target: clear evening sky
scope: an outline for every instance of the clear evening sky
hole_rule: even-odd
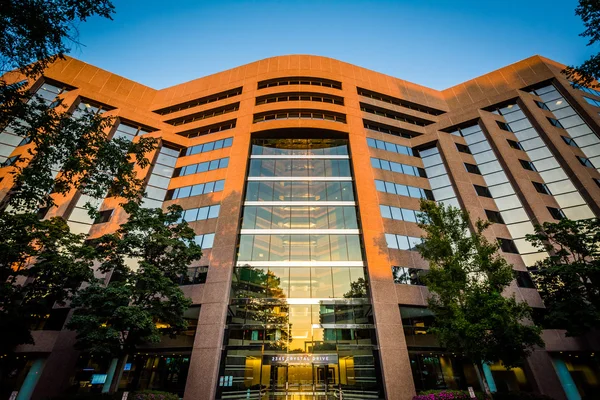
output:
[[[73,47],[71,55],[91,64],[157,89],[163,88],[272,56],[291,54],[307,54],[327,56],[436,89],[443,89],[536,54],[567,64],[579,64],[599,48],[586,47],[587,40],[577,35],[584,30],[582,22],[574,13],[577,0],[472,0],[321,1],[137,0],[113,0],[117,10],[113,21],[94,18],[79,26],[79,40],[83,45]]]

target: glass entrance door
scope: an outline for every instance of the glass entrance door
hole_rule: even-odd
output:
[[[314,373],[315,392],[323,392],[327,393],[336,389],[337,383],[336,374],[336,370],[333,366],[322,365],[316,366],[315,364],[314,369],[315,375]]]
[[[271,387],[273,391],[278,392],[285,392],[287,388],[288,376],[288,367],[280,365],[281,366],[271,366]]]

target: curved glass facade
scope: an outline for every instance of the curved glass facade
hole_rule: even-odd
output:
[[[360,222],[357,216],[347,139],[253,139],[236,264],[233,276],[225,349],[219,380],[219,398],[285,398],[289,396],[322,396],[343,390],[344,394],[376,398],[382,398],[375,348],[376,339],[363,258]]]

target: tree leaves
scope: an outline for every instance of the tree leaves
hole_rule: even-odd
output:
[[[545,223],[541,226],[536,226],[536,235],[527,235],[527,240],[535,246],[549,252],[549,257],[536,263],[537,271],[533,276],[547,309],[545,320],[549,327],[567,329],[567,336],[578,336],[600,327],[600,222],[596,219],[573,221],[566,218],[557,223]]]
[[[482,234],[491,224],[480,220],[475,223],[473,234],[469,230],[469,217],[465,211],[428,201],[422,200],[420,209],[424,212],[419,225],[426,233],[424,243],[417,248],[421,256],[429,262],[430,270],[423,278],[432,295],[428,300],[428,304],[435,317],[431,332],[437,335],[440,344],[450,351],[465,355],[473,361],[492,363],[500,360],[508,368],[520,365],[536,345],[544,346],[540,336],[540,328],[527,324],[531,310],[527,304],[517,302],[514,297],[504,297],[503,292],[515,277],[511,266],[498,254],[499,244],[489,242]]]
[[[187,273],[187,267],[193,262],[201,258],[201,248],[194,241],[195,234],[186,222],[176,223],[180,218],[182,209],[173,205],[165,214],[159,209],[144,209],[135,202],[124,204],[124,208],[129,214],[129,219],[117,232],[103,236],[94,242],[100,263],[99,270],[112,273],[109,283],[94,281],[87,287],[79,291],[72,302],[77,308],[67,327],[77,331],[77,347],[93,354],[121,355],[143,343],[159,342],[161,335],[174,336],[187,328],[183,314],[192,303],[184,295],[177,283],[179,275]]]

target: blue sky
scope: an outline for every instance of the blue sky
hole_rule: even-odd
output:
[[[587,40],[577,35],[584,29],[581,20],[573,14],[577,0],[539,0],[469,1],[457,0],[335,1],[307,1],[151,0],[113,0],[116,10],[113,21],[94,18],[79,25],[79,41],[83,44],[72,49],[71,56],[154,88],[159,89],[272,56],[291,54],[310,54],[327,56],[436,89],[443,89],[538,53],[565,64],[579,64],[598,48],[586,47]]]

